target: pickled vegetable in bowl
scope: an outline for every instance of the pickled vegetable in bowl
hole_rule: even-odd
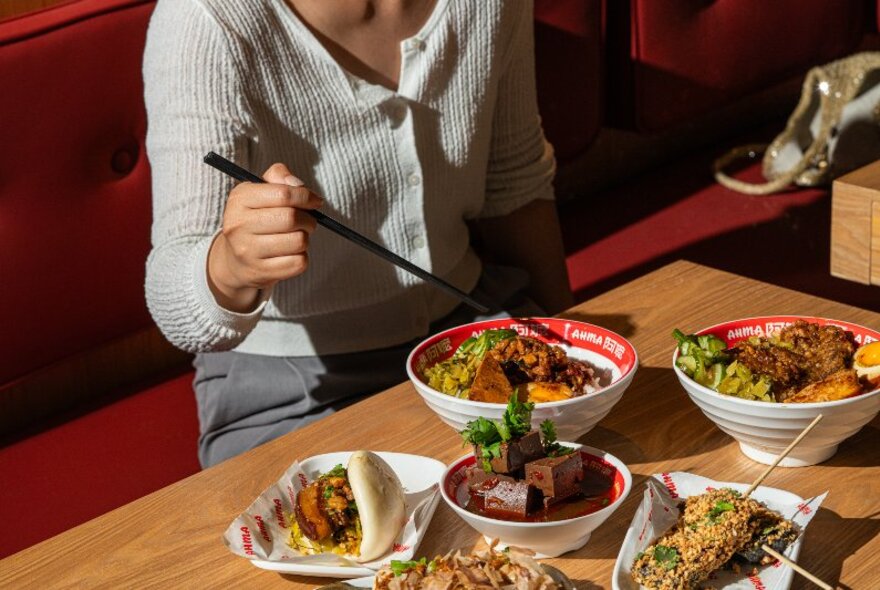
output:
[[[517,336],[515,331],[506,329],[488,330],[479,335],[468,339],[460,345],[451,358],[440,362],[424,370],[424,376],[429,386],[436,390],[446,394],[465,399],[469,399],[470,390],[480,363],[487,352],[496,345],[499,341]]]

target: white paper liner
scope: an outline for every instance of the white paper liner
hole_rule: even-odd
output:
[[[643,551],[677,522],[679,514],[677,504],[684,498],[721,488],[731,488],[744,493],[748,489],[748,485],[715,481],[707,478],[683,472],[653,474],[647,481],[641,507],[637,512],[631,526],[637,533],[632,542],[625,542],[618,557],[622,563],[626,578],[630,576],[631,566],[639,553]],[[749,575],[745,567],[740,574],[729,571],[716,572],[702,584],[720,590],[782,590],[789,587],[792,570],[779,562],[757,568],[757,574]],[[795,561],[806,527],[818,510],[828,492],[809,499],[792,503],[783,498],[788,495],[770,488],[758,487],[751,496],[800,526],[801,532],[800,537],[786,549],[784,554]],[[642,588],[629,578],[629,585],[619,585],[620,588]]]
[[[294,461],[279,480],[267,489],[242,513],[231,523],[224,534],[224,543],[235,554],[248,559],[288,564],[301,564],[313,566],[353,567],[377,570],[392,560],[411,560],[417,547],[427,528],[432,514],[431,508],[439,493],[439,483],[425,489],[405,494],[407,520],[390,551],[377,560],[361,563],[340,555],[330,553],[311,555],[303,555],[288,545],[290,530],[288,526],[288,515],[293,514],[296,494],[311,482],[298,461]]]

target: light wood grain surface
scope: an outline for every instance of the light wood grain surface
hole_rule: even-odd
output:
[[[324,452],[364,448],[424,454],[448,463],[463,453],[458,435],[430,412],[407,382],[308,427],[161,490],[0,562],[0,588],[233,588],[312,588],[324,581],[262,571],[226,551],[220,537],[232,519],[296,459]],[[724,481],[751,483],[764,467],[745,458],[730,438],[718,430],[687,398],[670,368],[674,343],[670,333],[675,326],[689,332],[718,322],[752,315],[775,314],[819,315],[880,327],[880,315],[680,261],[580,305],[562,316],[598,324],[625,335],[637,348],[642,362],[632,385],[608,416],[580,441],[609,451],[627,463],[633,474],[634,488],[628,499],[582,549],[551,561],[585,589],[608,588],[616,556],[649,474],[664,471],[683,470]],[[799,562],[823,580],[851,589],[880,588],[880,423],[877,419],[841,445],[837,455],[821,466],[775,470],[764,483],[807,497],[831,491],[808,530]],[[455,548],[471,548],[481,541],[442,501],[419,552],[430,556]],[[796,576],[792,588],[810,588],[809,583]]]
[[[31,12],[69,1],[71,0],[2,0],[0,3],[0,19],[3,19]]]
[[[841,177],[833,182],[832,196],[831,249],[831,275],[865,284],[880,284],[880,160]]]

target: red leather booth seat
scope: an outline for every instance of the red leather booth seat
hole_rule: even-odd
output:
[[[149,169],[144,153],[145,115],[142,96],[141,65],[146,26],[155,2],[144,0],[82,0],[0,23],[0,290],[0,411],[7,412],[14,387],[51,367],[151,325],[143,294],[144,265],[149,248],[151,213]],[[87,414],[29,436],[6,441],[0,452],[0,518],[7,533],[0,537],[0,558],[197,471],[197,420],[189,375],[126,390],[124,400],[99,406],[90,401]],[[30,390],[33,399],[16,402],[44,415],[50,402]],[[83,401],[63,399],[61,407]]]
[[[602,121],[603,68],[604,2],[600,0],[535,0],[536,71],[539,106],[546,135],[554,147],[557,158],[561,161],[570,159],[586,150],[600,129]]]
[[[150,324],[143,293],[144,264],[149,248],[151,214],[149,170],[142,144],[146,127],[140,68],[147,24],[154,2],[143,0],[94,0],[74,3],[0,24],[0,128],[3,134],[0,152],[0,261],[2,276],[12,280],[0,292],[0,325],[16,338],[0,338],[0,384],[57,361]]]
[[[660,131],[740,97],[801,74],[811,67],[851,53],[859,44],[865,30],[867,6],[863,0],[676,0],[621,0],[608,3],[609,56],[608,77],[610,95],[606,103],[614,121],[644,131]]]

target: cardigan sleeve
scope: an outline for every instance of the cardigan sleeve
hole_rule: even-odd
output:
[[[537,106],[534,52],[533,4],[530,0],[517,3],[519,9],[506,61],[499,81],[493,119],[486,185],[486,201],[479,217],[490,217],[506,215],[535,199],[554,200],[552,183],[555,173],[555,160],[552,147],[545,139]]]
[[[220,227],[225,203],[233,181],[202,162],[203,155],[212,150],[236,162],[247,164],[250,124],[234,45],[208,7],[197,0],[159,0],[149,26],[143,68],[148,127],[146,145],[152,172],[153,215],[152,246],[146,265],[145,291],[148,308],[155,322],[169,341],[188,352],[232,349],[245,338],[260,318],[270,293],[263,293],[259,306],[252,313],[235,313],[220,307],[208,286],[206,268],[208,251]]]

